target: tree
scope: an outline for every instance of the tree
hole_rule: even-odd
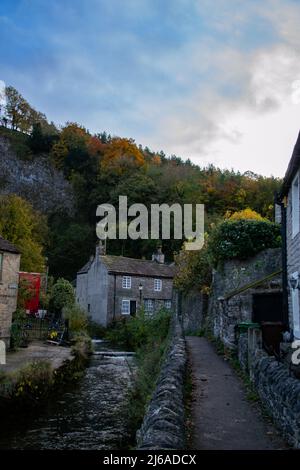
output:
[[[69,280],[73,280],[76,276],[77,271],[86,263],[89,257],[94,250],[96,240],[95,229],[95,225],[91,226],[84,223],[77,223],[63,214],[56,214],[49,218],[49,243],[47,249],[47,253],[49,264],[49,268],[52,275],[56,278],[62,276]]]
[[[43,248],[47,235],[47,227],[45,217],[40,214],[33,209],[30,203],[18,196],[13,194],[0,196],[0,232],[1,236],[16,245],[21,250],[21,270],[32,272],[43,272],[45,267],[43,252]]]
[[[49,153],[54,144],[59,138],[57,131],[57,129],[55,133],[55,126],[53,130],[52,126],[47,123],[46,124],[40,121],[41,122],[34,122],[32,126],[32,130],[30,135],[28,139],[28,144],[30,148],[34,154],[43,153]]]
[[[12,86],[9,86],[5,88],[6,105],[5,109],[5,113],[10,125],[13,130],[28,130],[29,126],[30,125],[26,125],[26,119],[28,118],[30,111],[30,106],[20,93]]]
[[[48,124],[45,114],[39,112],[35,110],[17,90],[13,86],[9,86],[5,88],[5,98],[6,102],[5,109],[4,113],[6,122],[9,122],[10,126],[13,130],[18,130],[22,132],[27,133],[31,131],[35,123],[40,123],[46,126]]]
[[[49,305],[49,309],[58,315],[61,314],[63,308],[65,308],[74,305],[75,301],[74,289],[70,282],[63,278],[59,278],[53,286],[51,291]]]
[[[101,161],[101,168],[105,171],[111,171],[119,175],[134,169],[139,169],[145,164],[145,160],[143,155],[136,145],[133,139],[118,138],[114,138],[105,148],[103,157]]]

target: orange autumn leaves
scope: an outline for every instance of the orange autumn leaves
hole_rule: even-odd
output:
[[[139,168],[145,165],[145,159],[142,153],[138,148],[132,139],[120,138],[113,138],[111,142],[106,145],[103,156],[101,160],[101,168],[104,170],[109,170],[119,174],[123,173],[130,169]]]
[[[108,172],[112,172],[120,175],[129,170],[142,168],[146,163],[145,158],[141,150],[138,148],[133,139],[114,137],[110,139],[108,143],[103,143],[100,137],[91,134],[83,127],[75,123],[68,123],[61,132],[59,141],[53,147],[52,152],[52,156],[56,166],[63,169],[65,160],[69,154],[76,151],[80,148],[85,150],[89,156],[99,158],[99,171]],[[153,163],[160,165],[160,159],[158,156]]]

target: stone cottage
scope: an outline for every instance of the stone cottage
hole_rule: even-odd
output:
[[[20,253],[14,245],[0,237],[0,339],[5,341],[8,348],[10,340],[10,331],[12,319],[12,313],[15,311],[17,303],[18,283],[20,260]]]
[[[300,280],[300,193],[299,189],[300,181],[300,134],[299,134],[286,172],[281,190],[277,201],[281,207],[281,218],[283,233],[283,267],[285,283],[284,288],[284,292],[286,299],[286,307],[288,311],[289,325],[295,339],[300,339],[300,312],[299,308],[300,304],[299,300]]]
[[[164,256],[160,249],[152,256],[152,260],[135,259],[121,256],[106,255],[101,244],[96,247],[96,253],[77,274],[76,287],[76,300],[85,309],[92,320],[104,326],[108,325],[118,319],[125,318],[136,313],[139,308],[143,306],[147,314],[151,315],[162,306],[168,309],[172,309],[173,279],[175,270],[174,265],[165,264]]]

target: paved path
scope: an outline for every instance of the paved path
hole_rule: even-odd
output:
[[[13,372],[21,368],[31,362],[42,360],[47,360],[51,362],[53,368],[58,368],[62,365],[65,360],[73,358],[72,357],[70,348],[44,343],[45,342],[34,341],[26,348],[21,348],[14,352],[8,352],[6,356],[6,365],[0,365],[0,371],[7,372]]]
[[[207,339],[200,337],[186,337],[192,371],[193,388],[192,405],[192,418],[194,429],[191,447],[195,449],[218,450],[256,450],[281,449],[286,447],[274,427],[263,419],[258,406],[247,400],[245,386],[228,363],[221,356],[217,355],[212,344]]]

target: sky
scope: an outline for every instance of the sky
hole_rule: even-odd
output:
[[[114,135],[134,138],[136,142],[157,151],[163,150],[167,155],[175,154],[202,166],[212,163],[219,167],[283,177],[300,128],[300,0],[43,0],[0,0],[0,84],[13,85],[38,110],[45,113],[49,119],[61,125],[68,121],[77,121],[93,132],[107,131]]]

